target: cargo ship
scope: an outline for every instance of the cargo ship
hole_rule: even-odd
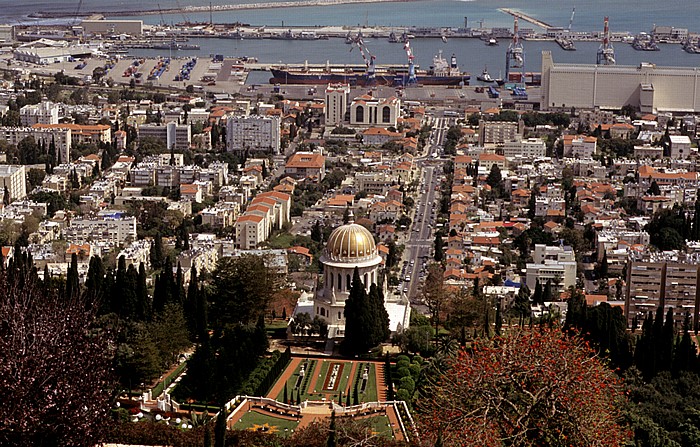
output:
[[[372,65],[351,67],[326,65],[325,68],[313,68],[306,66],[295,68],[279,67],[270,69],[273,77],[268,81],[272,84],[318,84],[345,83],[358,86],[375,85],[402,86],[411,84],[408,66],[376,66]],[[415,84],[422,85],[435,85],[456,86],[469,84],[470,74],[466,72],[461,72],[458,66],[456,56],[452,56],[449,62],[443,58],[441,52],[433,58],[433,65],[427,70],[415,69]]]

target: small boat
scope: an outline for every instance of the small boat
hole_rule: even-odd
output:
[[[393,31],[389,33],[389,42],[392,43],[399,43],[400,41],[399,39]]]
[[[576,49],[574,44],[573,41],[568,38],[564,37],[556,37],[555,41],[563,50],[568,51],[575,51]]]
[[[444,35],[442,35],[441,38],[444,44],[445,43],[447,42],[447,37]]]
[[[487,70],[487,67],[485,67],[481,74],[477,76],[477,80],[483,82],[488,83],[492,83],[496,81],[490,76],[490,75]]]
[[[649,34],[642,32],[635,37],[632,43],[633,48],[638,51],[659,51],[660,49],[657,44],[653,36],[650,36]]]
[[[491,37],[491,38],[488,39],[486,43],[489,46],[494,46],[498,45],[498,42],[496,38]]]

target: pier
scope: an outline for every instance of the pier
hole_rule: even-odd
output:
[[[523,20],[533,24],[546,30],[547,29],[555,27],[541,20],[537,19],[522,12],[509,8],[499,8],[499,11],[506,13]]]

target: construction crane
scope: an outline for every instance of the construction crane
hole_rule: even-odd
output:
[[[407,85],[412,85],[416,83],[416,78],[414,62],[414,56],[412,50],[410,46],[410,41],[407,40],[405,44],[404,43],[404,48],[406,52],[408,60],[408,78],[405,83]]]
[[[568,32],[570,33],[572,28],[572,25],[575,13],[575,7],[573,7],[572,13],[570,19],[568,28]]]
[[[607,16],[604,19],[604,26],[603,41],[599,48],[597,52],[597,65],[613,65],[616,63],[614,49],[610,41],[609,20]]]
[[[524,49],[522,44],[519,39],[518,22],[518,18],[514,16],[514,28],[512,41],[510,43],[506,53],[506,75],[505,79],[509,80],[510,73],[520,71],[521,73],[521,78],[524,82]]]

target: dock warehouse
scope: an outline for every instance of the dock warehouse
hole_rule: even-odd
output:
[[[46,39],[42,39],[19,46],[13,50],[14,59],[35,64],[44,65],[67,61],[74,59],[92,56],[92,50],[85,46],[70,45],[65,42],[59,42]]]
[[[592,109],[596,108],[618,110],[627,104],[636,107],[643,113],[672,112],[681,112],[696,113],[700,112],[700,69],[688,67],[658,67],[654,64],[644,63],[637,66],[582,64],[555,64],[550,51],[543,51],[542,56],[541,110]]]

